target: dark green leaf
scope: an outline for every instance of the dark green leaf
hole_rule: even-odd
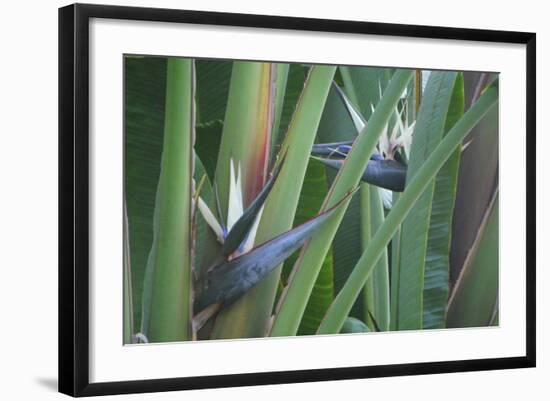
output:
[[[194,146],[196,153],[201,160],[210,182],[214,182],[215,169],[219,151],[223,126],[222,121],[213,121],[213,122],[202,124],[196,126],[196,137]]]
[[[279,120],[279,124],[276,131],[274,131],[272,135],[271,154],[272,159],[280,150],[281,146],[286,134],[293,114],[305,84],[308,68],[298,64],[294,63],[289,65],[287,81],[282,108],[281,116]]]
[[[298,332],[299,335],[310,335],[315,333],[323,316],[333,299],[334,294],[333,281],[333,262],[332,253],[330,250],[324,261],[316,281],[301,322]],[[327,180],[325,172],[325,167],[320,163],[314,160],[310,160],[307,168],[293,225],[295,227],[305,222],[317,214],[328,191]],[[285,261],[283,272],[283,278],[285,283],[298,255],[295,253]]]
[[[361,253],[361,217],[360,194],[357,194],[351,199],[331,246],[333,259],[334,281],[334,289],[335,295],[339,292],[359,258]],[[317,135],[317,140],[319,147],[315,147],[311,150],[322,150],[326,144],[337,143],[347,143],[352,144],[357,135],[357,130],[344,103],[333,83],[330,90],[320,123]],[[363,318],[363,302],[357,302],[350,315],[360,318]],[[336,175],[336,171],[330,167],[326,167],[326,175],[330,187]]]
[[[372,113],[372,107],[377,105],[392,76],[393,70],[388,68],[368,67],[340,67],[344,83],[346,93],[354,104],[357,106],[360,112],[365,118],[368,121]]]
[[[160,171],[160,161],[163,143],[164,113],[166,82],[166,58],[145,57],[143,58],[124,58],[124,67],[125,92],[124,101],[125,108],[124,157],[124,174],[125,198],[127,207],[130,257],[132,264],[132,283],[134,322],[136,328],[141,327],[143,285],[148,255],[153,241],[153,217],[156,193]]]
[[[400,245],[400,262],[398,287],[391,290],[397,292],[397,304],[396,315],[391,317],[396,320],[397,330],[416,329],[421,329],[423,321],[423,301],[424,273],[430,216],[435,181],[431,181],[416,203],[414,207],[402,223]],[[413,180],[415,176],[440,143],[444,133],[446,118],[457,75],[457,72],[433,71],[430,76],[422,101],[418,118],[416,122],[407,173],[407,186]]]
[[[197,93],[196,97],[197,107],[197,125],[209,124],[218,121],[222,121],[224,118],[227,102],[229,88],[229,84],[233,65],[232,61],[220,60],[213,60],[197,59],[196,64]],[[203,161],[207,164],[207,160]]]
[[[436,177],[430,219],[425,266],[423,304],[423,328],[445,328],[445,315],[449,291],[449,261],[453,212],[455,203],[456,188],[460,159],[461,149],[457,148],[454,153],[443,166]],[[464,88],[462,74],[459,74],[454,87],[445,124],[445,133],[449,131],[464,113]]]

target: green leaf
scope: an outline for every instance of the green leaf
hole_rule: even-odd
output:
[[[311,149],[328,92],[336,67],[326,66],[313,66],[310,72],[290,124],[288,132],[282,145],[281,154],[286,153],[285,163],[277,181],[266,202],[255,240],[256,244],[267,241],[289,230],[292,225]],[[229,307],[221,311],[217,318],[212,338],[237,338],[260,337],[265,335],[266,328],[272,312],[281,268],[276,268],[268,277]],[[254,316],[254,319],[244,319],[248,316]],[[286,205],[282,210],[281,204]],[[246,144],[247,149],[251,147]]]
[[[371,193],[374,188],[369,185],[362,184],[360,187],[360,217],[361,221],[360,230],[360,234],[361,246],[359,252],[359,258],[363,251],[368,245],[372,237],[373,231],[372,217],[373,211],[371,205]],[[366,283],[362,295],[362,299],[357,300],[362,302],[362,312],[361,319],[364,320],[371,331],[375,331],[375,323],[371,315],[375,305],[374,292],[374,282],[370,277]],[[355,265],[349,270],[352,271]]]
[[[283,99],[282,105],[279,104],[281,112],[279,120],[278,127],[274,127],[271,148],[271,156],[272,158],[280,151],[282,143],[288,130],[289,125],[305,84],[306,79],[308,75],[308,68],[300,64],[294,63],[292,64],[287,64],[286,85],[282,91]],[[279,102],[279,97],[276,98]],[[281,93],[280,89],[278,93]]]
[[[229,89],[229,85],[232,71],[233,62],[225,60],[215,60],[195,59],[196,70],[197,92],[196,96],[197,108],[197,114],[196,119],[197,125],[205,125],[224,120],[227,103]]]
[[[335,294],[340,290],[361,255],[361,239],[360,234],[361,224],[360,193],[357,193],[351,200],[334,237],[329,254],[332,252],[334,276],[334,288]],[[357,130],[342,98],[337,89],[335,84],[332,84],[322,116],[317,135],[317,141],[321,143],[339,143],[348,142],[345,144],[352,145],[357,135]],[[363,315],[363,303],[358,302],[350,314],[361,319]],[[326,168],[327,184],[332,185],[336,176],[336,171],[330,168]],[[316,144],[312,149],[312,153],[320,149]],[[323,266],[319,274],[321,275]]]
[[[390,81],[392,74],[392,70],[388,68],[368,67],[355,67],[341,66],[340,69],[344,83],[346,93],[354,104],[358,107],[361,114],[368,120],[372,114],[372,107],[375,107],[381,99],[381,95],[385,90]]]
[[[196,277],[199,277],[221,257],[221,244],[218,242],[217,237],[202,215],[197,206],[194,210],[194,257],[193,264]],[[199,195],[208,207],[217,221],[220,217],[217,215],[216,202],[211,182],[206,174],[206,171],[199,157],[195,155],[194,179],[196,183],[200,183],[204,179]]]
[[[371,116],[390,80],[393,72],[390,68],[355,67],[340,67],[346,93],[359,110],[360,114],[368,120]],[[378,322],[382,330],[387,330],[389,299],[387,256],[387,251],[384,251],[384,256],[380,259],[372,277],[368,280],[364,290],[364,294],[358,298],[350,313],[354,316],[359,316],[367,322],[373,329],[375,325],[370,312]],[[338,231],[346,230],[348,223],[350,227],[357,225],[356,221],[361,221],[361,247],[356,247],[352,250],[348,248],[347,252],[354,252],[354,263],[347,267],[346,279],[359,259],[361,252],[365,249],[372,234],[376,232],[384,217],[384,210],[380,202],[379,191],[372,187],[367,190],[363,184],[360,194],[361,206],[360,214],[356,212],[353,222],[343,222]],[[398,175],[389,180],[390,186],[398,190],[402,190],[406,174],[406,168],[395,161]],[[370,160],[362,180],[370,183],[383,186],[387,179],[377,180],[383,175],[377,174],[372,174],[372,165]],[[347,213],[351,213],[354,205],[349,205]],[[355,205],[356,210],[360,209]],[[379,205],[382,209],[378,210]],[[344,282],[339,285],[343,286]]]
[[[303,80],[305,77],[305,73],[303,73],[303,78],[300,85],[297,89],[293,89],[297,82],[293,80],[289,85],[289,77],[291,68],[291,64],[281,63],[275,64],[277,79],[276,78],[274,113],[274,117],[273,126],[269,151],[269,159],[272,160],[277,153],[280,138],[284,136],[288,127],[289,118],[285,114],[285,103],[294,102],[294,106],[303,87]],[[291,96],[294,96],[291,101]]]
[[[346,205],[336,213],[334,220],[328,223],[325,229],[313,238],[302,250],[299,258],[293,270],[292,278],[281,298],[274,320],[270,336],[295,335],[297,331],[315,281],[345,211]],[[343,168],[339,172],[323,205],[323,211],[331,207],[349,190],[357,186],[371,154],[374,150],[379,137],[388,121],[403,90],[413,75],[408,71],[403,70],[396,73],[378,106],[369,123],[356,140]]]
[[[125,57],[124,62],[125,95],[124,100],[125,108],[124,129],[124,179],[125,199],[128,217],[128,233],[132,274],[133,318],[136,329],[142,326],[142,299],[144,279],[148,256],[153,240],[153,218],[160,168],[160,162],[163,144],[164,112],[166,85],[166,59],[157,57],[133,58]]]
[[[427,184],[426,189],[416,203],[414,208],[404,220],[401,228],[400,251],[400,262],[398,286],[391,289],[397,293],[397,307],[395,317],[397,330],[422,329],[424,274],[430,217],[434,188],[434,181]],[[407,187],[428,158],[439,144],[444,133],[445,123],[457,75],[457,72],[433,71],[430,76],[423,98],[416,124],[411,149],[407,175]]]
[[[385,248],[374,269],[367,282],[366,288],[371,288],[372,294],[372,303],[367,309],[367,314],[370,320],[374,319],[373,326],[377,325],[380,332],[389,330],[390,318],[390,297],[389,278],[388,255],[387,247]],[[380,195],[380,191],[375,187],[370,187],[369,196],[370,194],[370,206],[371,214],[370,218],[371,226],[371,235],[368,242],[364,242],[363,250],[366,249],[370,240],[376,233],[383,223],[385,218],[383,206]],[[371,317],[368,312],[373,313]]]
[[[189,246],[191,237],[191,210],[193,159],[192,145],[194,134],[194,68],[192,59],[170,58],[167,63],[167,79],[164,142],[157,196],[156,211],[157,215],[155,226],[153,246],[151,250],[152,275],[149,325],[145,334],[150,342],[177,341],[190,339],[190,307],[191,251]]]
[[[337,210],[353,193],[349,192],[338,204],[295,228],[268,241],[254,248],[250,251],[229,261],[226,261],[215,267],[197,284],[197,297],[194,304],[195,312],[199,312],[211,305],[217,303],[230,304],[265,278],[267,274],[279,265],[316,233],[327,223]]]
[[[359,333],[366,333],[371,331],[367,325],[360,320],[352,317],[348,317],[345,321],[340,332],[340,333],[344,334]]]
[[[436,177],[430,219],[425,266],[423,302],[423,328],[445,328],[445,315],[449,291],[449,263],[452,223],[456,192],[461,150],[460,146],[443,166]],[[459,74],[455,83],[445,124],[445,132],[448,132],[464,113],[464,92],[463,75]]]
[[[133,314],[132,286],[131,275],[131,267],[129,243],[128,225],[128,221],[126,208],[126,204],[124,204],[124,246],[123,255],[124,259],[123,264],[123,298],[124,300],[123,305],[124,309],[123,314],[124,323],[123,330],[123,344],[129,344],[133,342],[134,329]]]
[[[397,328],[397,323],[395,317],[397,314],[399,293],[393,289],[398,288],[400,276],[399,271],[401,263],[400,254],[401,226],[398,226],[391,240],[390,246],[391,250],[390,291],[390,330],[395,331]],[[392,204],[397,204],[401,193],[393,193],[392,200]]]
[[[334,297],[333,274],[333,263],[332,252],[329,252],[323,263],[318,277],[316,281],[298,331],[298,335],[310,335],[315,334],[322,319]],[[296,226],[303,223],[317,214],[328,191],[327,179],[324,166],[315,160],[311,159],[308,164],[293,225]],[[288,280],[288,276],[299,254],[295,253],[286,260],[284,265],[283,274],[285,284]],[[357,193],[354,197],[358,197]]]
[[[499,141],[499,109],[495,108],[480,121],[479,125],[468,135],[464,141],[466,148],[462,151],[459,173],[453,224],[451,246],[451,275],[450,279],[451,285],[455,283],[464,265],[464,261],[476,237],[479,226],[483,218],[499,180],[499,147],[494,145]],[[465,82],[472,77],[473,73],[464,73]],[[477,80],[472,86],[477,86]]]
[[[234,61],[221,142],[216,169],[215,180],[223,221],[226,222],[228,211],[230,164],[230,160],[234,161],[235,167],[240,166],[242,172],[243,194],[244,207],[247,207],[261,190],[267,180],[268,166],[268,152],[270,148],[273,119],[272,112],[275,100],[274,83],[276,79],[276,72],[275,65],[268,63]]]
[[[453,328],[460,327],[481,327],[495,324],[495,316],[498,316],[498,282],[499,250],[499,200],[497,192],[489,206],[480,227],[472,248],[466,258],[464,267],[449,301],[449,306],[447,316],[447,327]]]
[[[215,178],[215,172],[219,151],[223,126],[222,121],[213,121],[209,123],[196,125],[196,138],[194,147],[197,155],[201,160],[210,182],[213,183]]]
[[[318,334],[333,334],[339,332],[352,306],[384,250],[399,226],[402,222],[443,165],[468,133],[498,101],[498,84],[489,87],[476,103],[454,126],[422,165],[390,211],[381,227],[377,231],[346,283],[327,312],[319,329]]]

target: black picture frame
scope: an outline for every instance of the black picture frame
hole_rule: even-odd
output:
[[[226,387],[394,376],[534,367],[536,362],[535,273],[536,262],[535,147],[536,95],[536,37],[534,33],[424,26],[257,15],[98,5],[75,4],[59,8],[59,391],[72,396],[86,396]],[[89,222],[89,89],[88,85],[89,39],[89,22],[92,18],[189,23],[211,25],[362,34],[523,44],[526,46],[526,121],[527,168],[526,273],[526,355],[519,357],[420,363],[243,374],[94,383],[89,382]]]

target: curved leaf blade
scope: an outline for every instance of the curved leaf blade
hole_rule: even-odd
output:
[[[320,234],[316,236],[302,249],[299,259],[294,267],[291,280],[281,298],[270,335],[274,336],[295,335],[297,331],[318,273],[346,209],[347,205],[338,211],[335,217]],[[356,140],[343,168],[339,172],[323,205],[323,209],[329,208],[349,190],[357,186],[384,127],[387,123],[402,92],[412,77],[412,72],[405,70],[401,70],[395,74],[393,79],[365,129],[361,133]]]
[[[481,327],[493,324],[498,313],[498,284],[499,248],[499,200],[497,191],[487,210],[471,250],[466,258],[464,267],[449,302],[447,318],[447,326],[452,328],[461,327]]]
[[[422,329],[424,274],[430,217],[434,188],[434,182],[430,182],[416,203],[414,208],[404,220],[401,229],[400,250],[399,287],[391,289],[397,293],[397,307],[395,316],[396,330],[417,329]],[[457,75],[457,72],[435,71],[431,73],[423,98],[415,127],[414,139],[412,143],[407,174],[407,186],[412,181],[425,162],[440,142],[444,133],[445,123]]]
[[[333,334],[339,332],[351,308],[381,255],[399,226],[439,170],[469,132],[498,102],[498,84],[489,87],[476,103],[454,126],[444,138],[423,165],[394,205],[382,225],[374,236],[343,288],[337,296],[327,313],[318,331],[319,334]]]
[[[449,292],[449,276],[450,250],[453,214],[455,202],[458,176],[461,154],[461,149],[458,147],[436,176],[430,218],[425,265],[423,300],[423,329],[445,328],[445,317]],[[459,74],[455,83],[445,124],[445,132],[448,132],[464,113],[464,92],[463,75]]]

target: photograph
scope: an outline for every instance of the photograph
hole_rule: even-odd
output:
[[[499,72],[489,71],[460,71],[390,66],[330,65],[123,54],[124,137],[124,212],[123,259],[120,264],[123,279],[123,344],[132,344],[315,335],[367,335],[391,331],[477,328],[499,326]]]

